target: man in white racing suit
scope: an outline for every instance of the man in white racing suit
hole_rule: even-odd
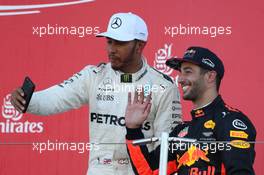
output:
[[[89,123],[90,143],[98,143],[98,150],[90,150],[88,175],[96,175],[100,174],[109,175],[134,175],[126,149],[125,138],[125,112],[128,100],[127,93],[136,91],[144,90],[144,95],[152,94],[152,104],[151,111],[147,119],[141,127],[145,137],[160,136],[160,133],[164,131],[170,132],[181,120],[181,109],[179,93],[172,81],[168,76],[161,73],[148,65],[142,54],[148,35],[147,27],[143,19],[132,13],[116,13],[110,19],[107,31],[98,35],[107,38],[107,49],[110,62],[106,64],[102,63],[97,66],[88,65],[81,71],[62,83],[41,91],[35,92],[32,97],[27,112],[39,115],[50,115],[78,108],[85,104],[89,104]],[[23,91],[19,88],[12,93],[11,101],[17,110],[22,111],[24,107]],[[150,145],[149,150],[154,149]]]

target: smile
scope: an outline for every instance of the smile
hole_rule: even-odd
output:
[[[191,87],[188,85],[186,85],[182,87],[184,93]]]

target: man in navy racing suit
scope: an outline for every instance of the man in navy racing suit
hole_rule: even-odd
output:
[[[212,52],[206,48],[196,47],[189,47],[185,53],[182,59],[176,58],[168,60],[166,64],[175,69],[180,71],[179,80],[177,81],[181,84],[183,91],[183,99],[193,101],[194,108],[191,112],[192,120],[188,122],[178,125],[170,134],[171,137],[192,138],[198,140],[195,143],[177,142],[170,143],[167,168],[167,174],[190,175],[254,175],[253,165],[255,157],[254,144],[256,136],[256,131],[253,125],[246,115],[240,111],[225,104],[218,92],[219,87],[224,74],[224,66],[221,60]],[[160,146],[150,153],[145,146],[135,146],[131,144],[131,141],[144,138],[140,128],[147,115],[150,110],[151,105],[150,96],[146,99],[141,95],[135,95],[133,103],[131,98],[129,94],[129,100],[125,118],[126,120],[127,133],[126,137],[127,141],[127,146],[135,174],[142,175],[151,175],[158,174]]]

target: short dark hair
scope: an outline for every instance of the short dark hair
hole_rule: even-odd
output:
[[[218,92],[220,88],[221,80],[222,80],[218,74],[216,76],[216,86],[217,92]],[[202,68],[201,66],[200,69],[200,74],[204,74],[210,71],[210,70]]]

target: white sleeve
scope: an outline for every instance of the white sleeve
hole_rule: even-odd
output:
[[[159,93],[160,97],[158,103],[155,105],[157,106],[156,110],[156,114],[153,126],[154,126],[154,134],[157,138],[158,137],[160,136],[161,132],[166,132],[170,133],[178,124],[182,122],[182,111],[180,101],[180,95],[178,89],[175,84],[169,86],[165,89],[163,93]]]
[[[58,113],[73,109],[79,108],[82,104],[89,103],[89,89],[91,85],[93,77],[92,66],[87,66],[82,70],[78,73],[74,74],[72,77],[60,84],[56,85],[44,90],[33,93],[33,95],[28,107],[27,112],[32,113],[38,115],[49,115]]]

